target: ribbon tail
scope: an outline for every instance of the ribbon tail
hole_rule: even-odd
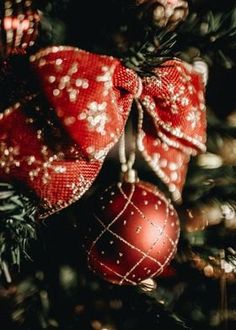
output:
[[[138,148],[141,153],[146,161],[154,172],[167,186],[172,195],[173,199],[180,202],[181,198],[182,190],[184,185],[190,157],[187,153],[185,153],[181,150],[169,145],[161,140],[156,133],[156,129],[153,124],[152,120],[145,114],[143,125],[139,130],[138,135]]]
[[[90,187],[100,171],[103,163],[99,161],[93,161],[89,162],[82,160],[78,162],[70,161],[64,161],[52,163],[50,168],[45,174],[49,176],[48,184],[42,185],[42,177],[40,176],[35,179],[32,187],[39,196],[43,198],[38,212],[41,219],[47,217],[53,213],[65,208],[75,202],[79,200]]]

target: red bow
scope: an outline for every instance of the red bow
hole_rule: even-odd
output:
[[[89,188],[99,172],[106,155],[118,140],[124,128],[133,100],[137,99],[143,110],[143,122],[139,130],[138,145],[145,158],[153,169],[168,186],[175,196],[179,197],[184,182],[189,156],[205,149],[205,131],[206,127],[204,93],[204,88],[200,75],[194,71],[192,67],[178,60],[167,61],[153,72],[153,76],[140,79],[135,72],[123,66],[120,61],[112,57],[93,54],[70,47],[52,47],[39,52],[30,58],[32,68],[39,80],[50,107],[46,112],[35,94],[28,97],[0,114],[0,180],[14,180],[23,182],[31,188],[41,200],[40,216],[44,217],[74,202]],[[43,112],[47,118],[51,113],[56,114],[54,123],[48,126],[52,128],[48,138],[45,127],[39,127],[36,119],[31,117],[25,110],[27,103],[33,104],[35,113]],[[50,145],[55,141],[55,148]]]

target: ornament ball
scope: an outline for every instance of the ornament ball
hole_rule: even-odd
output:
[[[155,277],[161,273],[173,258],[176,251],[180,230],[179,222],[177,214],[174,208],[170,202],[156,187],[148,183],[141,181],[131,183],[123,181],[115,184],[107,188],[101,195],[95,203],[92,214],[89,221],[88,232],[85,237],[86,241],[88,263],[90,268],[97,274],[110,282],[121,285],[136,285],[149,278]]]

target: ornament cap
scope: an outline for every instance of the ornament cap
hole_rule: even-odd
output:
[[[121,177],[122,181],[124,181],[130,183],[135,183],[139,181],[137,173],[137,171],[132,168],[122,173]]]
[[[145,292],[150,292],[154,291],[157,287],[157,283],[151,278],[149,278],[147,279],[142,281],[139,285],[141,290]]]

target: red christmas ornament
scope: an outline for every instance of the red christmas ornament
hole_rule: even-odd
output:
[[[13,53],[18,53],[23,51],[27,48],[33,45],[37,35],[38,29],[39,15],[32,5],[32,1],[28,0],[5,0],[2,5],[0,19],[0,55],[4,57]]]
[[[10,101],[8,107],[0,101],[0,177],[2,181],[23,183],[33,191],[40,201],[39,217],[43,218],[69,205],[79,199],[91,185],[99,172],[105,158],[122,134],[134,100],[139,108],[138,147],[149,165],[168,187],[173,196],[176,200],[180,199],[190,156],[205,150],[206,134],[206,118],[204,98],[204,86],[200,74],[191,66],[179,60],[171,60],[154,69],[151,77],[140,77],[132,70],[127,68],[116,58],[86,52],[76,48],[59,46],[44,49],[30,57],[30,74],[26,75],[19,99],[16,103]],[[31,81],[37,81],[41,86],[34,86]],[[24,86],[32,85],[32,90]]]
[[[112,283],[122,285],[126,284],[135,285],[148,278],[157,276],[163,271],[175,254],[180,230],[178,216],[173,206],[158,189],[154,186],[145,182],[140,181],[135,183],[124,182],[115,184],[105,190],[96,204],[89,228],[89,232],[87,236],[86,235],[88,248],[87,253],[89,266],[93,271]]]

